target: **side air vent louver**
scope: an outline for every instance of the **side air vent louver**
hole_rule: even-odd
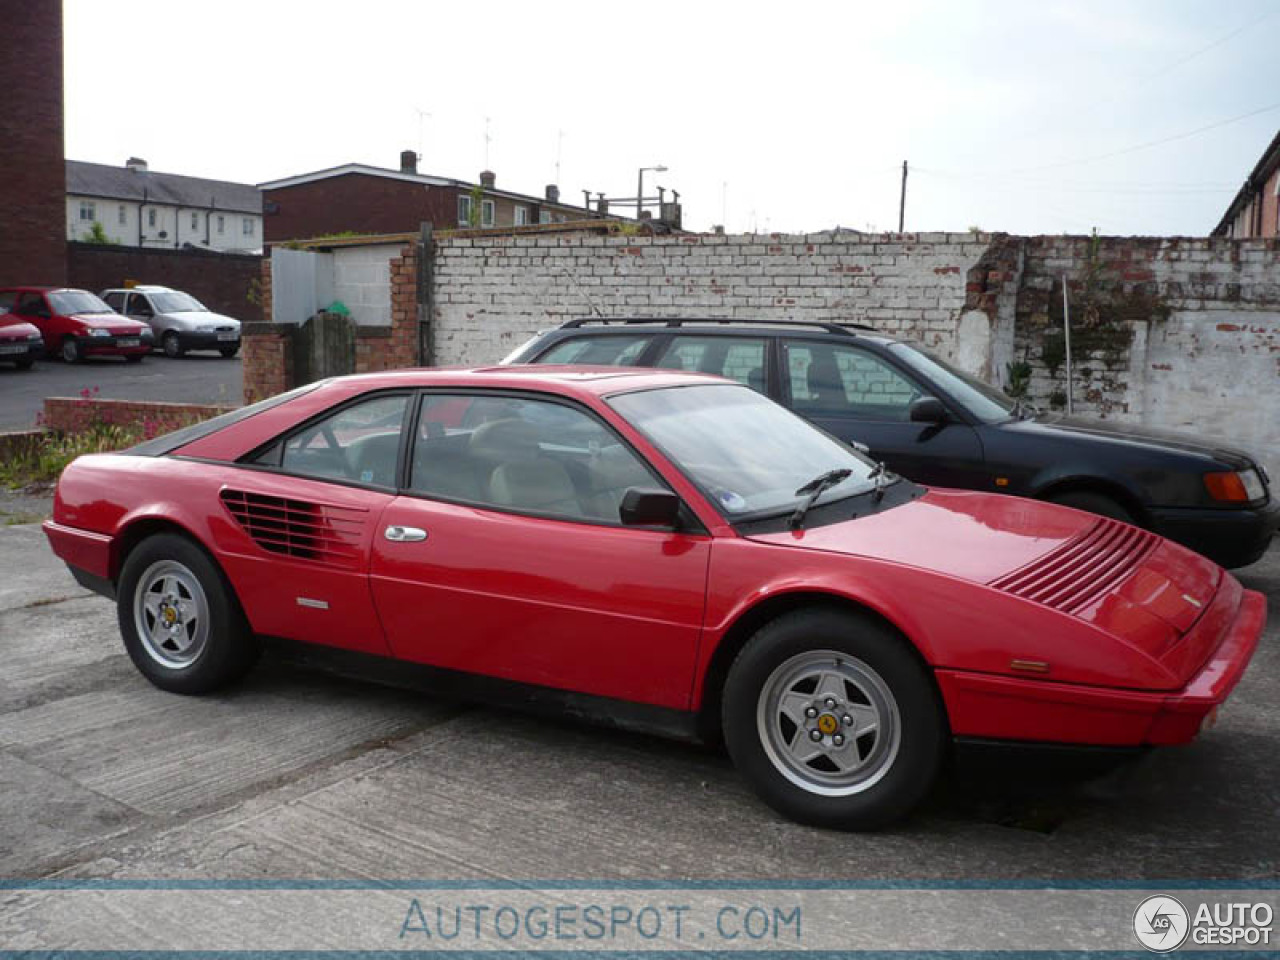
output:
[[[1160,540],[1157,535],[1108,518],[1099,518],[1096,524],[1083,534],[1030,564],[992,582],[992,587],[1071,614],[1077,614],[1125,579],[1142,563]]]
[[[224,489],[220,496],[229,513],[252,539],[265,550],[294,558],[341,566],[355,566],[361,557],[359,547],[364,518],[362,510],[228,489]]]

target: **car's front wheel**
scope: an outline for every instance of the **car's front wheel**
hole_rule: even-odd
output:
[[[223,358],[231,358],[235,356],[239,350],[239,346],[233,346],[229,347],[220,347],[219,352]]]
[[[61,343],[60,354],[65,363],[78,363],[82,358],[82,352],[79,341],[73,336],[66,336]]]
[[[939,774],[948,733],[939,697],[924,665],[901,637],[871,617],[818,607],[788,614],[763,626],[746,644],[731,667],[724,691],[722,719],[725,741],[736,766],[762,798],[780,812],[803,823],[845,829],[876,829],[908,813],[925,795]]]
[[[162,339],[162,346],[164,354],[171,358],[177,358],[183,356],[185,352],[181,344],[179,336],[176,332],[171,330],[165,333]]]
[[[205,552],[186,538],[173,534],[156,534],[141,542],[127,557],[117,588],[117,613],[126,651],[140,672],[159,688],[184,695],[210,692],[241,677],[256,661],[259,649],[240,606],[218,568]]]

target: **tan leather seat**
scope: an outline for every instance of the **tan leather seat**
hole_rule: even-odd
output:
[[[537,459],[502,464],[495,469],[490,479],[490,489],[494,503],[532,512],[540,512],[582,517],[585,513],[569,474],[563,466],[550,459]]]

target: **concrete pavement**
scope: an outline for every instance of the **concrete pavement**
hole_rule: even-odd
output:
[[[1280,775],[1275,759],[1280,713],[1272,688],[1280,671],[1280,549],[1240,576],[1248,586],[1269,593],[1271,623],[1256,660],[1216,727],[1190,747],[1160,751],[1106,780],[1064,787],[1025,781],[1018,771],[950,776],[918,815],[893,830],[868,836],[822,832],[786,822],[756,801],[722,754],[656,739],[452,703],[311,672],[270,655],[240,688],[196,700],[162,693],[140,678],[121,650],[113,605],[80,589],[48,551],[37,525],[0,527],[0,797],[0,876],[141,878],[728,879],[1265,878],[1280,870],[1280,841],[1275,828]]]

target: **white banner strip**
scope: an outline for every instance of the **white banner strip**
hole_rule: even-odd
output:
[[[166,886],[162,884],[40,885],[9,881],[0,892],[0,951],[508,951],[566,953],[705,951],[727,952],[992,951],[1277,950],[1272,931],[1280,890],[1230,887],[1201,889],[932,887],[906,888],[671,887],[546,886],[541,888],[390,885],[386,886]]]

